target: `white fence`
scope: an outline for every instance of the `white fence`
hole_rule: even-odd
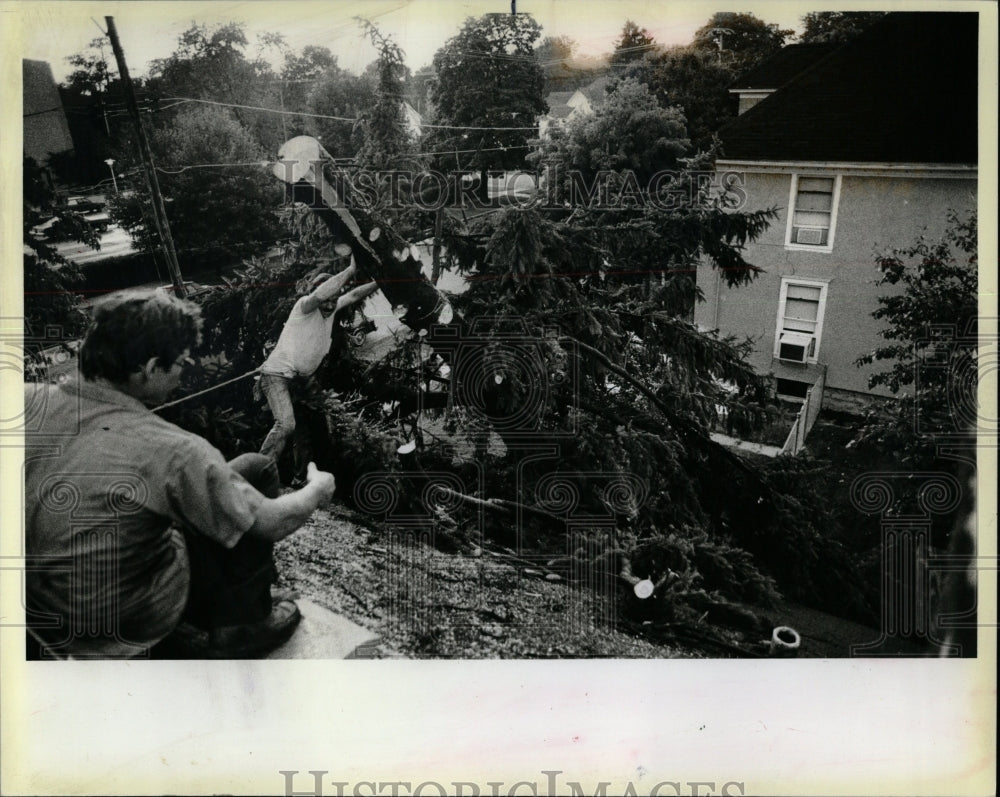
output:
[[[821,409],[825,384],[825,369],[806,394],[804,402],[800,410],[781,450],[781,454],[798,454],[804,446],[807,435],[812,428]]]

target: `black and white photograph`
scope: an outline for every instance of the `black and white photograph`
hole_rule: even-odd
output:
[[[990,794],[995,787],[997,7],[976,1],[847,8],[779,2],[712,3],[392,0],[365,2],[3,2],[2,391],[3,790],[7,794]]]

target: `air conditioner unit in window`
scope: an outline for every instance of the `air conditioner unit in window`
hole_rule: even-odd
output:
[[[824,228],[818,227],[797,227],[796,232],[795,243],[810,245],[821,245],[823,241]]]
[[[805,363],[815,350],[815,339],[813,335],[793,332],[782,332],[779,339],[778,352],[778,359],[790,362]]]

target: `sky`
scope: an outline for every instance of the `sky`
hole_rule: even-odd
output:
[[[152,60],[172,54],[180,34],[196,21],[209,27],[233,21],[245,23],[252,56],[258,33],[281,33],[294,51],[308,45],[326,46],[336,55],[341,66],[359,73],[376,55],[352,17],[368,17],[404,49],[408,66],[415,70],[431,62],[434,52],[459,30],[465,18],[491,12],[509,12],[511,0],[303,0],[231,2],[204,0],[93,3],[75,0],[18,3],[12,38],[20,45],[21,57],[50,62],[56,81],[62,81],[71,71],[66,57],[86,49],[91,40],[102,35],[105,16],[113,16],[132,76],[144,76]],[[695,31],[709,19],[715,9],[749,11],[784,28],[801,29],[800,17],[809,9],[801,3],[761,0],[743,3],[670,2],[658,0],[517,0],[517,11],[531,13],[543,27],[543,36],[568,35],[576,41],[581,55],[609,53],[627,18],[646,28],[660,44],[690,43]],[[3,23],[10,26],[10,14]]]

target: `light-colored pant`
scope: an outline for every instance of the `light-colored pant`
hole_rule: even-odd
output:
[[[296,434],[296,423],[291,392],[292,380],[283,376],[265,373],[260,376],[259,385],[274,418],[274,424],[265,439],[259,453],[270,457],[277,463],[280,459],[288,440],[294,436],[293,445],[293,452],[295,460],[295,472],[298,477],[304,469],[304,463],[300,463],[300,459],[307,455],[305,441],[299,439],[302,434]]]

